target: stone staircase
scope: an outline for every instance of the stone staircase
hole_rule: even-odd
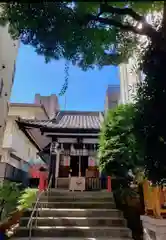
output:
[[[131,232],[126,226],[126,221],[120,211],[116,209],[115,204],[112,193],[104,192],[72,192],[56,190],[51,190],[49,197],[45,196],[41,197],[41,207],[38,212],[37,224],[32,226],[32,239],[38,240],[39,239],[65,239],[65,238],[70,239],[100,239],[123,240],[132,240]],[[24,240],[29,239],[29,230],[27,227],[28,219],[29,221],[30,212],[21,219],[20,227],[13,238],[19,240]],[[35,217],[33,222],[35,223]]]

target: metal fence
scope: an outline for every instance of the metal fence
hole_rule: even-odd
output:
[[[86,190],[89,191],[93,191],[98,190],[107,189],[107,178],[102,178],[90,177],[86,177]]]

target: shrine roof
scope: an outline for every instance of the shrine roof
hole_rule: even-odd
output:
[[[103,114],[102,112],[98,112],[76,111],[59,111],[55,116],[53,119],[44,120],[28,119],[19,119],[19,123],[21,123],[24,125],[41,128],[58,129],[94,129],[99,130],[101,126],[101,124],[103,120]]]

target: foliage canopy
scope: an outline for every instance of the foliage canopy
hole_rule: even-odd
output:
[[[99,153],[98,155],[100,168],[108,174],[125,177],[130,169],[134,171],[138,168],[142,166],[142,162],[141,153],[135,137],[133,133],[133,117],[135,113],[135,109],[133,104],[127,104],[125,105],[120,105],[114,109],[108,111],[108,113],[103,123],[101,130],[99,145]]]
[[[134,132],[136,136],[137,140],[142,146],[144,154],[144,160],[145,164],[146,176],[154,183],[159,183],[162,179],[166,179],[166,163],[165,159],[166,153],[166,130],[165,126],[166,120],[166,110],[165,106],[166,98],[166,83],[165,79],[166,71],[165,67],[163,64],[166,60],[166,49],[164,49],[161,42],[160,47],[151,44],[148,49],[143,59],[142,69],[146,76],[144,81],[138,86],[137,100],[135,106],[136,110],[134,122]]]
[[[94,2],[69,2],[63,1],[59,2],[55,1],[53,2],[27,3],[13,2],[0,3],[1,11],[0,24],[3,25],[9,22],[9,30],[13,38],[17,38],[20,37],[23,43],[32,45],[37,53],[45,56],[46,62],[50,61],[52,59],[59,59],[63,57],[66,59],[71,61],[85,70],[96,66],[100,67],[106,65],[114,64],[116,65],[126,60],[133,55],[133,51],[135,51],[138,44],[140,35],[144,35],[151,38],[154,32],[156,32],[156,28],[146,22],[144,15],[155,10],[160,11],[163,7],[163,2],[157,2],[153,1],[145,2],[140,1],[126,2],[117,2],[104,3]],[[142,27],[139,29],[140,23]]]

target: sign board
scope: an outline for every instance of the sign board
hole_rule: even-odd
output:
[[[70,166],[70,156],[64,156],[63,162],[63,166]]]
[[[97,165],[96,164],[95,158],[91,157],[89,157],[88,160],[88,166],[92,167]]]
[[[70,179],[69,190],[72,191],[85,191],[85,178],[83,177],[71,177]]]

